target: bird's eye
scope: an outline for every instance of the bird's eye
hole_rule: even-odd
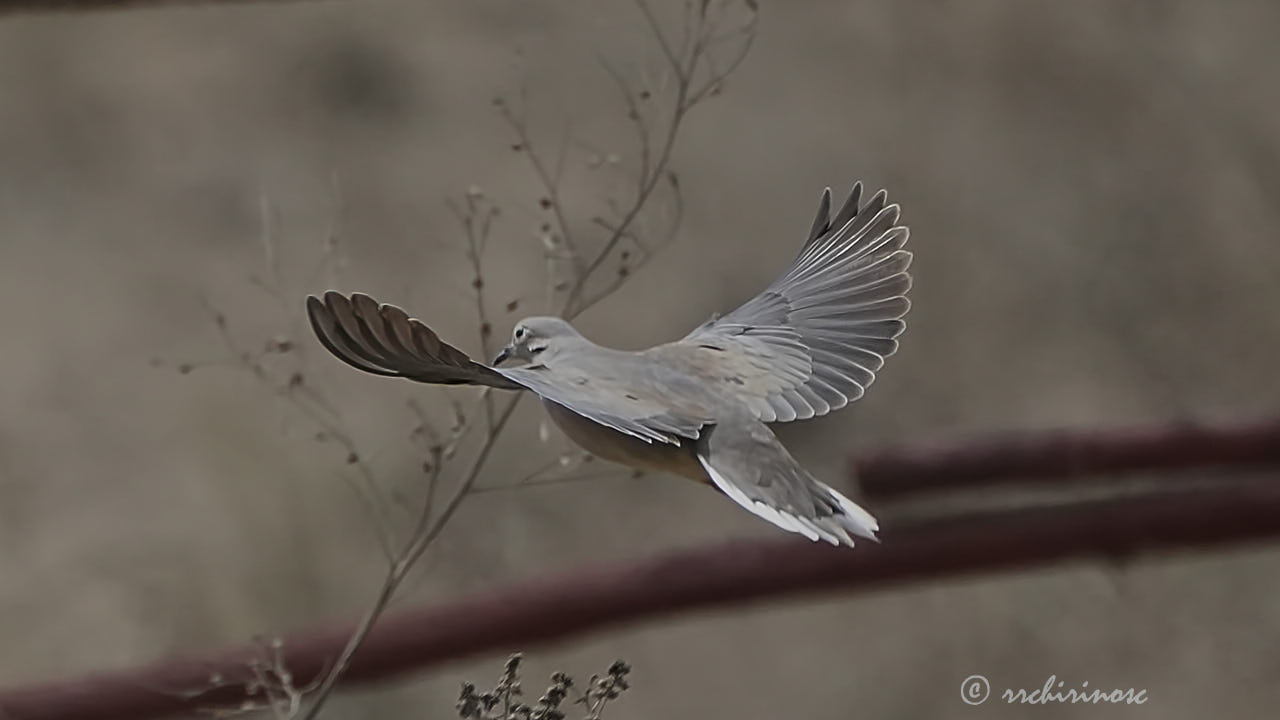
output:
[[[517,328],[515,332],[515,339],[519,340],[523,339],[526,333],[525,328]]]

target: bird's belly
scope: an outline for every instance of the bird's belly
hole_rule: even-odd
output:
[[[710,482],[706,472],[696,457],[692,441],[685,440],[680,446],[658,442],[650,443],[630,435],[616,431],[580,415],[552,401],[544,399],[543,405],[551,419],[568,437],[585,450],[600,458],[635,468],[670,473],[702,482]]]

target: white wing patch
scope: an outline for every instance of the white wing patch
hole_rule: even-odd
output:
[[[879,541],[875,534],[879,529],[878,522],[871,514],[851,500],[824,483],[814,480],[836,499],[844,513],[841,524],[856,535],[877,542]]]
[[[849,533],[878,542],[874,532],[878,530],[878,523],[868,512],[824,483],[818,483],[836,499],[844,513],[815,521],[792,514],[751,498],[736,484],[726,478],[709,464],[709,460],[699,454],[699,460],[715,485],[731,499],[752,513],[783,529],[801,534],[813,541],[824,540],[833,545],[843,544],[853,547],[854,542]]]

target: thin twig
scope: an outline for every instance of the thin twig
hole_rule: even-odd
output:
[[[658,44],[672,71],[678,76],[682,75],[684,71],[682,59],[684,55],[677,55],[671,47],[647,0],[634,0],[634,3],[642,14],[649,27],[650,32]]]
[[[692,37],[688,54],[676,54],[646,0],[635,0],[635,4],[643,16],[662,52],[675,85],[675,99],[656,157],[649,158],[650,138],[647,126],[631,108],[635,104],[628,99],[629,115],[636,124],[642,145],[641,176],[638,180],[635,198],[594,257],[572,286],[561,309],[561,314],[570,319],[580,314],[600,300],[605,294],[594,296],[584,301],[583,296],[588,282],[627,234],[663,178],[668,177],[668,167],[680,129],[688,112],[721,86],[726,76],[738,67],[749,51],[755,35],[756,14],[752,5],[746,5],[751,11],[750,20],[742,27],[743,46],[723,72],[712,71],[710,79],[697,89],[693,85],[701,63],[709,62],[707,42],[714,34],[714,23],[701,11],[688,35]],[[631,95],[630,88],[617,77],[615,82],[626,99]],[[611,77],[616,73],[606,65]]]
[[[264,351],[256,353],[243,349],[232,335],[226,316],[206,298],[202,298],[205,309],[209,313],[230,358],[276,395],[284,399],[316,425],[325,440],[333,440],[345,451],[344,462],[356,469],[358,477],[353,483],[345,473],[338,473],[352,487],[369,517],[384,556],[390,563],[394,544],[391,532],[390,517],[372,471],[351,433],[347,430],[339,412],[326,398],[309,385],[300,371],[293,371],[284,381],[276,378],[262,361]]]
[[[646,122],[641,110],[638,100],[623,76],[602,54],[598,60],[617,87],[622,98],[627,107],[627,117],[635,129],[639,146],[640,166],[638,172],[638,182],[642,183],[646,181],[651,171],[649,166],[652,156],[651,141],[650,137],[651,131]]]
[[[446,203],[462,227],[466,237],[465,255],[472,270],[471,286],[474,293],[480,345],[483,358],[487,361],[492,357],[491,341],[493,330],[486,307],[485,280],[483,269],[483,252],[491,233],[493,220],[498,217],[499,212],[497,207],[484,201],[483,195],[477,190],[467,192],[465,199],[466,205],[465,210],[450,198]],[[494,421],[494,410],[491,394],[485,393],[482,398],[485,412],[486,427],[492,431]]]
[[[340,653],[311,699],[311,704],[301,720],[314,720],[319,714],[340,678],[346,673],[356,652],[364,643],[375,624],[386,609],[398,588],[418,560],[444,528],[472,489],[498,438],[517,406],[523,394],[514,394],[497,416],[493,425],[467,472],[434,522],[430,518],[430,501],[424,503],[424,510],[410,539],[399,552],[372,605],[348,638]]]
[[[581,274],[584,270],[585,265],[566,215],[560,190],[564,159],[568,144],[567,140],[562,142],[555,172],[549,171],[534,146],[524,119],[516,115],[505,102],[499,106],[500,114],[516,135],[520,152],[527,158],[545,194],[543,205],[552,212],[560,238],[562,239],[575,273]]]

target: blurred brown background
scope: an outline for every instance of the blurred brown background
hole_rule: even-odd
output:
[[[358,374],[323,356],[301,322],[301,296],[333,285],[405,306],[472,353],[478,349],[460,235],[442,200],[477,185],[505,209],[489,258],[497,334],[540,303],[537,186],[489,101],[528,82],[535,132],[553,146],[567,117],[575,134],[627,156],[626,119],[596,54],[638,63],[656,57],[633,9],[624,2],[316,2],[0,18],[0,644],[2,686],[198,651],[361,612],[375,592],[383,566],[336,446],[314,443],[310,423],[239,368],[211,366],[183,376],[173,365],[228,361],[206,303],[221,309],[246,348],[282,333],[299,341],[309,376],[335,400],[378,476],[412,491],[420,456],[408,442],[407,396],[440,409],[440,392]],[[761,288],[798,249],[821,187],[863,180],[903,204],[916,253],[914,305],[903,346],[867,397],[848,412],[781,430],[801,461],[833,482],[860,447],[982,430],[1254,415],[1280,407],[1276,354],[1280,344],[1280,83],[1280,6],[1267,2],[882,2],[768,3],[755,49],[721,96],[691,116],[675,155],[689,209],[680,239],[616,295],[577,322],[597,342],[633,348],[669,339]],[[530,651],[528,687],[555,668],[586,676],[620,656],[634,664],[634,690],[606,714],[612,720],[671,717],[1026,717],[1028,710],[993,702],[971,709],[958,699],[960,680],[979,672],[999,687],[1039,687],[1051,673],[1071,684],[1148,689],[1145,707],[1046,706],[1031,711],[1045,717],[1270,717],[1280,702],[1280,553],[1264,549],[1108,566],[1091,564],[844,599],[837,596],[665,620]],[[702,487],[655,477],[486,494],[470,500],[426,560],[413,598],[443,597],[552,569],[772,530]],[[496,656],[339,698],[328,717],[449,717],[460,678],[484,683],[500,669]],[[485,482],[525,474],[561,445],[537,440],[538,408],[528,402]],[[271,209],[285,304],[260,290],[264,198]],[[318,272],[327,234],[337,225],[342,264]],[[568,191],[596,200],[589,173]],[[526,306],[506,316],[500,304],[516,297]]]

